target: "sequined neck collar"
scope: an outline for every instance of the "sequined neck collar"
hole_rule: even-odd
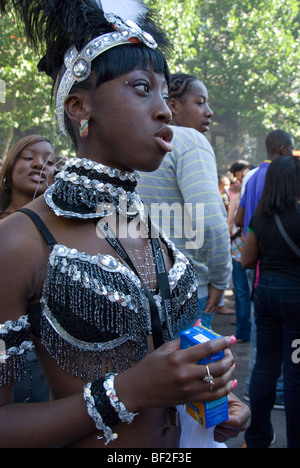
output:
[[[95,219],[112,215],[116,212],[131,219],[141,214],[144,210],[144,206],[135,190],[139,176],[137,172],[124,172],[87,159],[72,158],[65,164],[60,173],[56,175],[56,180],[54,184],[48,188],[44,195],[47,205],[59,216],[63,216],[68,218]]]

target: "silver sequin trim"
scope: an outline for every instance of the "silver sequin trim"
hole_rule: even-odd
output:
[[[80,349],[85,351],[96,352],[102,352],[113,349],[127,342],[129,338],[125,335],[118,339],[107,342],[105,344],[99,343],[89,343],[79,340],[75,338],[66,331],[59,323],[52,314],[47,305],[45,303],[43,310],[43,314],[57,334],[61,336],[65,341],[74,346]]]

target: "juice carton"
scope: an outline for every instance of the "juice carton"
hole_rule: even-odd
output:
[[[228,402],[227,397],[222,397],[224,398],[209,402],[199,402],[192,404],[186,404],[186,411],[199,423],[206,429],[217,425],[229,419],[228,408]],[[202,326],[197,326],[184,331],[180,334],[181,344],[181,348],[185,349],[192,346],[222,337],[222,336],[213,331]],[[207,365],[218,361],[226,355],[223,350],[211,356],[203,359],[197,363],[201,365]]]

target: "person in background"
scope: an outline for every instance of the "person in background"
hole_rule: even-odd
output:
[[[237,342],[245,342],[250,340],[251,326],[250,316],[251,308],[250,291],[246,273],[241,264],[241,255],[244,239],[242,228],[237,228],[234,222],[236,213],[238,208],[241,196],[240,189],[239,192],[235,194],[230,203],[227,220],[231,241],[231,250],[233,269],[232,276],[235,299],[236,320],[235,321]],[[241,164],[237,165],[232,165],[231,169],[235,175],[235,168],[239,167],[241,172],[237,176],[239,183],[239,190],[241,186],[244,176],[248,173],[249,169],[247,164],[245,164],[243,169]]]
[[[235,162],[230,166],[229,171],[233,176],[234,177],[236,182],[239,186],[241,185],[245,175],[245,171],[246,169],[250,169],[250,164],[246,161],[240,160]]]
[[[294,138],[288,133],[280,129],[269,132],[265,140],[267,158],[264,162],[260,164],[258,168],[254,170],[250,178],[245,186],[245,190],[240,202],[235,219],[236,226],[243,229],[244,236],[246,236],[249,223],[254,213],[263,191],[267,171],[272,161],[285,155],[292,154],[295,146]],[[254,315],[253,301],[251,307],[251,344],[249,368],[248,376],[245,383],[245,399],[248,400],[249,386],[253,367],[256,360],[256,327]],[[277,392],[276,409],[283,409],[283,387],[282,378],[280,378],[278,384]],[[250,295],[252,298],[253,288],[257,270],[249,267],[246,271],[248,279]]]
[[[198,309],[202,324],[210,329],[212,321],[221,301],[223,293],[230,285],[231,271],[230,240],[226,220],[227,216],[218,186],[218,176],[215,155],[212,147],[204,135],[209,130],[213,115],[209,102],[207,87],[196,77],[186,74],[176,74],[172,76],[169,92],[168,104],[172,113],[173,151],[167,155],[158,169],[152,173],[141,173],[138,185],[138,192],[150,211],[154,222],[167,232],[170,232],[170,239],[193,261],[198,277]],[[154,208],[161,204],[166,201],[167,206],[161,206],[160,212],[154,212]],[[191,234],[196,232],[196,242],[190,243]],[[192,224],[192,228],[182,232],[182,227],[188,224]],[[172,209],[176,203],[179,207],[179,212],[174,214]],[[192,213],[185,214],[188,206],[192,207]],[[194,221],[189,223],[186,219]],[[189,239],[186,234],[190,234]]]
[[[249,225],[242,254],[242,264],[244,268],[253,268],[260,259],[260,278],[254,294],[255,312],[257,331],[257,357],[251,380],[250,389],[251,423],[245,434],[247,448],[267,448],[275,438],[271,422],[271,411],[276,400],[276,384],[281,372],[282,362],[284,381],[284,399],[286,415],[287,441],[288,448],[300,448],[300,434],[299,430],[300,412],[300,365],[295,350],[299,341],[300,331],[299,311],[300,307],[300,159],[293,156],[283,156],[273,161],[267,171],[263,193]],[[285,232],[281,232],[281,225]]]
[[[228,217],[228,215],[230,204],[230,191],[231,183],[228,177],[219,174],[218,177],[218,183],[220,194]],[[216,312],[225,315],[233,315],[235,311],[229,310],[231,309],[226,308],[224,304],[225,292],[223,292],[220,303]]]
[[[258,168],[256,165],[252,164],[250,164],[249,168],[245,173],[243,177],[241,189],[241,197],[242,197],[245,191],[245,188],[248,181],[254,174],[258,169]]]
[[[218,177],[218,183],[220,194],[222,198],[225,209],[228,215],[228,213],[230,202],[229,190],[230,188],[230,180],[224,175],[219,174]]]
[[[56,158],[52,144],[47,138],[39,135],[29,135],[18,141],[9,151],[0,170],[0,219],[4,219],[29,203],[35,198],[44,193],[48,186],[52,184],[54,180],[54,169],[56,162]],[[50,396],[50,392],[44,376],[37,359],[35,353],[31,351],[28,355],[29,366],[30,372],[25,376],[23,380],[17,383],[14,390],[14,401],[20,403],[25,401],[36,402],[48,401]]]
[[[188,74],[180,73],[171,75],[171,84],[169,90],[169,95],[168,104],[172,114],[172,118],[171,125],[178,127],[192,128],[203,134],[207,133],[210,129],[214,113],[210,107],[208,91],[204,83],[194,76]]]
[[[0,170],[0,219],[4,218],[8,216],[29,203],[35,198],[44,193],[48,186],[52,184],[54,180],[54,175],[53,170],[56,163],[56,158],[52,144],[47,138],[39,135],[29,135],[20,140],[11,148],[6,157]]]
[[[291,134],[279,129],[280,130],[271,131],[266,138],[266,148],[267,158],[259,167],[250,178],[246,185],[245,190],[240,202],[235,221],[237,226],[244,228],[244,235],[246,235],[249,222],[261,197],[267,170],[268,170],[270,163],[279,157],[290,154],[292,154],[295,147],[295,141]]]

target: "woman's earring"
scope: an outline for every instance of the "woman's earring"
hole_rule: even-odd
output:
[[[89,131],[89,124],[88,120],[82,120],[80,123],[80,128],[79,132],[81,137],[83,138],[87,138]]]
[[[3,179],[3,182],[2,183],[4,190],[9,190],[11,188],[11,184],[7,179],[5,176]]]

